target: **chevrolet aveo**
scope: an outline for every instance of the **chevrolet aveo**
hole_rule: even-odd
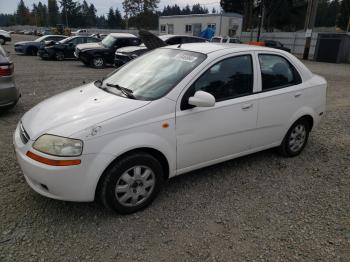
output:
[[[276,146],[284,156],[297,156],[307,144],[309,133],[318,123],[325,110],[327,82],[323,78],[310,72],[298,59],[284,51],[255,46],[197,43],[159,48],[130,62],[105,78],[57,95],[42,102],[26,113],[20,121],[14,134],[14,145],[18,160],[28,184],[37,192],[47,197],[70,201],[101,201],[104,205],[121,213],[132,213],[149,205],[158,193],[164,180],[186,172]]]

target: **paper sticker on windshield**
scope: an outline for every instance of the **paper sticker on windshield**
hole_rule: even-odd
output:
[[[173,58],[176,60],[178,60],[186,62],[191,62],[191,63],[195,61],[197,58],[198,57],[194,56],[178,53],[180,54],[178,54]]]

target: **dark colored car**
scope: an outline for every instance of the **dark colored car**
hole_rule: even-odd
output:
[[[61,61],[65,59],[69,59],[74,58],[74,51],[77,45],[85,43],[95,43],[100,42],[100,39],[94,37],[86,36],[74,36],[67,38],[53,44],[51,43],[47,43],[45,47],[41,48],[39,51],[39,56],[43,59],[55,59],[59,61]]]
[[[3,110],[8,109],[16,105],[17,101],[19,100],[20,94],[20,90],[16,86],[14,80],[14,66],[12,62],[5,51],[4,50],[0,44],[0,110]]]
[[[116,51],[115,55],[115,59],[114,63],[115,67],[119,67],[133,59],[144,54],[149,51],[156,48],[167,45],[174,45],[178,44],[189,43],[206,42],[207,40],[203,38],[193,36],[179,35],[162,35],[158,37],[146,31],[140,31],[140,37],[144,44],[137,46],[131,46],[120,48]]]
[[[264,42],[266,47],[267,47],[283,50],[289,52],[291,52],[291,49],[287,47],[286,47],[281,43],[279,41],[271,40],[265,40]]]
[[[104,68],[107,64],[114,65],[114,57],[115,51],[119,48],[127,46],[137,46],[141,44],[141,40],[134,35],[127,33],[111,33],[103,39],[100,43],[88,44],[79,45],[76,49],[75,56],[86,65],[91,66],[95,68]]]
[[[14,44],[15,51],[18,53],[28,55],[37,55],[37,53],[41,46],[43,46],[45,41],[59,41],[66,38],[66,36],[58,35],[45,35],[33,41],[24,41],[18,42]]]

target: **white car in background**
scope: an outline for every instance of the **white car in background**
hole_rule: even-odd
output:
[[[229,36],[225,37],[216,36],[214,37],[210,40],[210,42],[215,43],[231,43],[238,44],[242,43],[239,38],[233,37],[227,37]]]
[[[135,212],[149,205],[157,194],[164,180],[200,168],[266,149],[277,147],[284,156],[297,156],[306,145],[310,131],[316,127],[325,111],[327,83],[324,78],[312,73],[294,56],[284,51],[257,46],[237,45],[225,45],[209,43],[196,43],[170,46],[156,49],[130,62],[105,78],[60,94],[40,103],[25,114],[20,121],[14,134],[15,151],[27,183],[37,192],[50,198],[73,201],[92,201],[97,198],[105,205],[121,213]]]
[[[11,37],[10,33],[4,30],[0,30],[0,45],[4,45],[7,43],[5,42],[9,42],[11,41]]]
[[[79,30],[72,32],[71,33],[72,36],[86,36],[90,35],[90,34],[87,29],[79,29]]]

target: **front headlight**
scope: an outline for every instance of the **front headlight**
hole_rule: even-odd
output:
[[[82,154],[83,146],[83,141],[76,139],[67,138],[53,135],[45,134],[41,136],[33,143],[33,148],[43,153],[56,156],[64,156],[69,157],[74,156],[78,156]]]

